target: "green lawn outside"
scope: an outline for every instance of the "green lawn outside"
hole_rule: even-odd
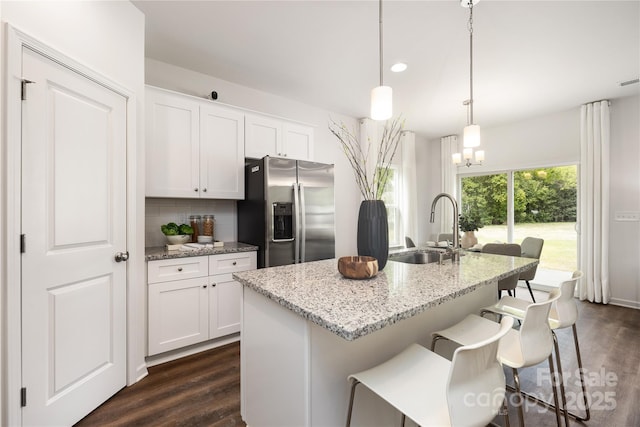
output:
[[[542,268],[566,271],[573,271],[577,269],[577,234],[575,230],[575,222],[559,223],[534,223],[516,224],[514,232],[514,243],[520,243],[526,236],[543,238],[545,240],[541,256],[540,267]],[[490,225],[482,228],[476,232],[479,243],[505,242],[507,237],[507,229],[506,225]]]

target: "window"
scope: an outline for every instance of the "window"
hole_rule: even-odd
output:
[[[403,246],[402,229],[402,224],[400,212],[402,190],[401,179],[401,173],[400,168],[396,165],[391,165],[389,168],[389,175],[382,198],[385,204],[387,209],[389,232],[389,246],[392,247]]]

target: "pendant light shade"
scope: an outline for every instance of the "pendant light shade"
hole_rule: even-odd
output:
[[[371,119],[376,120],[386,120],[392,117],[392,88],[389,86],[378,86],[371,90]]]
[[[466,148],[474,148],[480,146],[481,141],[480,130],[480,125],[470,124],[464,128],[463,135],[463,146]]]

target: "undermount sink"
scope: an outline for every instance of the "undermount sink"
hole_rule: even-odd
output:
[[[391,261],[413,264],[426,264],[440,261],[440,252],[433,252],[414,252],[402,255],[396,256],[392,256],[388,259]]]

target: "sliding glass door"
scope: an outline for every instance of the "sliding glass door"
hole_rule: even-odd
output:
[[[577,209],[577,166],[572,165],[526,170],[515,170],[497,174],[468,176],[461,177],[461,212],[479,215],[484,226],[476,233],[479,243],[500,242],[508,242],[521,243],[526,236],[542,238],[544,242],[539,269],[540,273],[536,277],[536,281],[555,283],[565,275],[556,272],[571,272],[577,268],[577,235],[575,226]]]

